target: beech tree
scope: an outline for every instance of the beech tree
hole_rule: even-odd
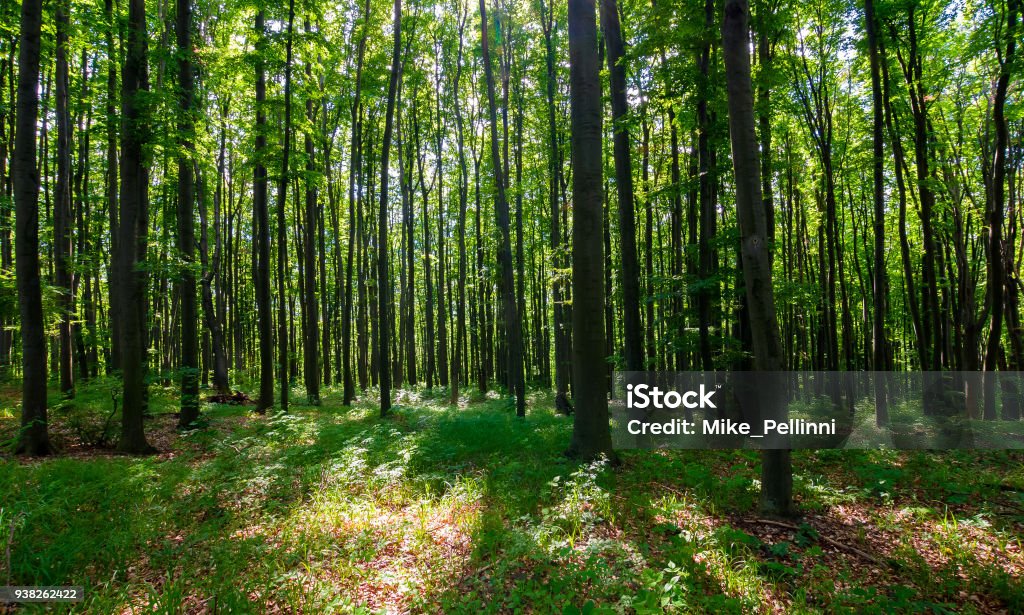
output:
[[[38,95],[42,1],[26,0],[21,5],[15,148],[11,169],[15,193],[18,298],[22,344],[22,397],[21,432],[17,447],[19,452],[35,456],[42,456],[51,453],[47,420],[47,365],[39,261],[39,174],[36,162],[36,136],[39,100]]]

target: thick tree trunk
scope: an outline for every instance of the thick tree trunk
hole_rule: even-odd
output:
[[[572,439],[568,453],[572,456],[587,460],[605,456],[614,457],[609,429],[607,367],[605,356],[605,330],[602,313],[605,298],[602,283],[603,263],[602,226],[602,104],[594,0],[568,0],[568,22],[570,65],[570,87],[574,214],[573,221],[573,350],[573,365],[575,413]]]
[[[726,71],[730,132],[736,181],[737,214],[740,227],[742,264],[747,302],[750,318],[755,367],[762,371],[780,371],[784,365],[775,309],[767,232],[766,214],[761,197],[758,143],[755,135],[753,98],[750,71],[748,19],[749,11],[747,0],[726,0],[722,25],[723,53]],[[764,514],[789,516],[792,512],[792,474],[789,450],[765,450],[762,457],[761,509]]]
[[[146,268],[148,233],[148,154],[143,150],[150,137],[148,94],[148,43],[144,0],[130,0],[126,52],[122,74],[122,92],[121,135],[122,141],[118,267],[120,306],[123,386],[122,405],[122,427],[119,448],[123,452],[141,454],[154,451],[145,439],[143,419],[147,406],[147,369],[146,334],[149,300]]]
[[[39,174],[36,163],[36,135],[39,100],[40,35],[42,15],[42,0],[23,0],[21,7],[16,113],[15,145],[12,161],[12,174],[15,202],[15,234],[16,268],[22,347],[22,408],[20,437],[17,446],[17,452],[35,456],[48,455],[51,451],[47,420],[47,377],[46,350],[39,265]]]
[[[198,351],[197,347],[198,337],[195,275],[192,265],[194,257],[194,188],[193,165],[194,147],[192,142],[194,126],[193,114],[193,78],[191,29],[192,25],[192,13],[191,0],[176,0],[176,31],[179,68],[179,108],[178,131],[179,135],[177,229],[177,245],[182,261],[178,291],[180,298],[181,346],[181,408],[178,424],[180,428],[188,428],[199,416]]]

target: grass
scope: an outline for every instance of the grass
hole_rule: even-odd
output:
[[[440,394],[406,390],[392,418],[380,420],[373,405],[340,406],[338,392],[329,389],[320,408],[295,406],[291,414],[254,417],[241,407],[206,405],[204,429],[178,435],[173,430],[173,391],[155,388],[149,430],[163,453],[134,459],[79,445],[87,420],[103,421],[110,395],[100,383],[54,415],[54,430],[68,454],[40,462],[4,457],[0,464],[0,541],[10,536],[10,562],[0,561],[0,585],[84,585],[87,600],[70,608],[74,612],[342,612],[638,612],[1023,612],[1024,606],[1022,538],[1024,473],[1020,451],[807,451],[795,453],[795,489],[804,517],[783,528],[757,519],[758,457],[751,451],[623,451],[621,468],[571,462],[562,456],[571,432],[571,419],[554,414],[550,397],[535,395],[526,421],[516,419],[505,400],[491,398],[450,408]],[[8,439],[16,424],[16,396],[0,394],[0,439]],[[23,605],[24,613],[42,610],[39,605]]]

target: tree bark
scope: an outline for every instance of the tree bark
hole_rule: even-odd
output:
[[[281,390],[280,394],[281,412],[288,412],[291,374],[288,319],[287,286],[288,256],[286,226],[286,216],[291,142],[291,80],[293,53],[294,15],[294,0],[289,0],[286,51],[284,93],[284,135],[282,149],[281,175],[279,180],[276,207],[277,287],[278,365]]]
[[[602,282],[603,266],[602,155],[602,104],[594,0],[568,0],[568,23],[570,62],[570,87],[574,214],[573,223],[572,289],[573,293],[573,367],[575,411],[572,439],[568,453],[572,456],[588,460],[603,456],[614,457],[609,429],[607,367],[605,356],[605,330],[602,314],[605,297]]]
[[[71,258],[72,243],[71,122],[69,103],[68,31],[70,27],[69,17],[70,3],[66,0],[59,0],[56,4],[56,23],[55,116],[57,127],[57,171],[53,217],[53,234],[54,282],[59,291],[58,303],[60,319],[59,326],[59,383],[61,392],[70,398],[74,393],[72,330],[72,319],[74,308],[73,276]]]
[[[150,109],[146,100],[149,88],[147,59],[148,43],[144,0],[130,0],[126,52],[122,74],[122,156],[120,162],[120,202],[118,271],[120,304],[123,390],[122,401],[122,429],[118,448],[124,453],[141,454],[153,452],[145,437],[143,420],[147,407],[147,358],[146,345],[148,306],[148,277],[146,270],[148,231],[148,157],[143,148],[150,138]]]
[[[1006,161],[1009,138],[1009,133],[1005,111],[1006,100],[1016,48],[1016,32],[1019,9],[1019,0],[1006,0],[1005,51],[1000,50],[1000,71],[993,98],[993,120],[995,132],[994,155],[992,165],[991,194],[986,212],[988,236],[987,297],[991,319],[986,348],[984,366],[985,372],[995,372],[1000,354],[1004,308],[1004,285],[1005,281],[1003,243],[1003,228],[1005,216],[1005,195]],[[997,418],[994,376],[989,375],[985,377],[986,388],[983,417],[986,421]]]
[[[317,274],[316,243],[318,235],[318,193],[313,176],[316,171],[316,165],[312,131],[316,125],[314,101],[311,96],[307,96],[306,105],[307,126],[304,142],[306,157],[305,198],[305,228],[303,248],[304,262],[304,280],[303,289],[306,320],[305,337],[303,344],[303,370],[308,403],[312,405],[320,405],[320,383],[319,346],[320,342],[319,309],[317,298]],[[307,59],[305,74],[308,81],[313,82],[311,67]],[[305,28],[307,35],[311,32],[310,22],[306,19]],[[316,88],[307,88],[311,93]]]
[[[264,12],[261,7],[256,17],[256,27],[258,38],[256,46],[256,99],[255,158],[253,191],[255,250],[256,268],[254,274],[255,292],[258,316],[260,368],[260,394],[256,411],[263,412],[273,406],[274,387],[273,325],[270,290],[270,259],[269,214],[267,200],[267,173],[265,161],[267,147],[266,136],[266,84],[265,67],[266,37]]]
[[[882,97],[880,61],[878,46],[878,24],[873,0],[864,0],[865,18],[868,43],[872,91],[873,193],[874,219],[874,256],[872,290],[873,294],[872,367],[876,372],[883,371],[886,365],[885,355],[886,337],[885,322],[887,279],[885,267],[884,174],[884,102]],[[888,424],[888,409],[882,378],[875,376],[875,403],[876,425],[883,426]]]
[[[767,221],[759,184],[760,177],[758,143],[756,138],[749,52],[749,8],[747,0],[726,0],[722,25],[723,55],[725,61],[730,131],[736,187],[737,213],[740,227],[742,264],[751,329],[755,368],[761,371],[780,371],[784,365],[775,309],[770,255],[767,240]],[[761,508],[763,514],[787,516],[793,513],[790,450],[764,450],[762,457],[762,473]]]
[[[23,0],[21,8],[16,111],[15,144],[11,167],[15,201],[15,235],[16,271],[22,345],[22,405],[20,437],[17,444],[17,452],[42,457],[52,452],[48,434],[47,411],[47,364],[39,263],[39,174],[36,162],[36,136],[39,100],[40,35],[42,16],[42,0]]]
[[[616,0],[600,0],[601,21],[607,53],[607,60],[610,76],[611,102],[614,133],[614,155],[620,238],[619,242],[621,266],[620,279],[623,295],[623,326],[625,367],[627,371],[643,371],[644,365],[639,300],[639,288],[640,278],[636,247],[634,197],[631,157],[631,147],[629,131],[625,124],[628,112],[623,43]]]
[[[379,198],[377,256],[378,310],[378,320],[377,335],[379,354],[380,414],[383,419],[391,408],[391,389],[392,381],[390,355],[391,336],[391,277],[389,263],[388,229],[389,225],[388,204],[389,157],[392,138],[396,94],[401,71],[401,29],[402,7],[401,0],[394,0],[394,20],[393,24],[394,40],[383,139],[381,149],[381,185]]]
[[[355,187],[360,135],[359,113],[361,94],[362,71],[366,45],[370,7],[370,0],[366,0],[363,15],[357,57],[354,100],[351,109],[351,138],[349,176],[349,239],[347,249],[347,256],[345,280],[345,301],[342,319],[343,373],[343,403],[350,406],[354,399],[354,383],[351,354],[352,340],[353,284],[353,272],[354,248],[357,241],[356,207]]]
[[[521,333],[521,322],[519,318],[515,293],[511,248],[509,207],[506,196],[505,183],[508,174],[502,172],[503,164],[499,149],[495,97],[495,87],[488,40],[487,13],[485,0],[480,0],[481,26],[481,41],[490,117],[491,150],[496,191],[496,221],[500,235],[498,249],[498,254],[505,333],[506,365],[511,388],[516,398],[516,412],[519,417],[525,417],[525,390]]]
[[[193,90],[192,39],[191,35],[192,21],[191,0],[176,0],[176,32],[179,67],[179,116],[178,120],[179,146],[178,164],[177,245],[182,263],[179,282],[181,337],[181,408],[178,424],[180,428],[188,428],[199,416],[199,395],[197,343],[198,337],[195,274],[192,265],[194,258],[194,185],[193,168],[194,147],[192,141],[194,128],[193,111]]]

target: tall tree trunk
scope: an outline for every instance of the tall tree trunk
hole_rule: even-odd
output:
[[[502,172],[503,166],[499,148],[495,98],[495,87],[488,40],[487,13],[485,0],[480,0],[482,55],[486,80],[490,119],[491,150],[496,191],[496,221],[500,235],[498,249],[498,254],[505,333],[506,366],[510,384],[516,398],[516,412],[519,417],[525,417],[525,389],[521,332],[521,322],[519,318],[515,293],[511,248],[509,206],[506,198],[505,181],[508,175]]]
[[[294,0],[289,0],[284,91],[284,134],[282,152],[281,176],[279,180],[276,208],[277,276],[277,287],[278,363],[279,367],[281,411],[286,413],[288,409],[291,378],[288,318],[287,289],[288,254],[286,228],[287,191],[289,180],[289,164],[291,144],[291,77],[293,56],[294,12]]]
[[[568,414],[570,406],[568,398],[571,359],[569,355],[565,302],[563,287],[563,276],[560,272],[565,266],[562,244],[561,213],[559,205],[559,194],[561,179],[561,167],[558,151],[559,144],[555,116],[556,111],[555,96],[556,83],[555,62],[555,53],[553,41],[554,17],[554,8],[549,6],[546,12],[543,0],[540,4],[541,13],[540,17],[545,40],[546,84],[546,102],[549,144],[548,149],[550,229],[550,243],[553,273],[551,283],[555,357],[555,406],[558,411]]]
[[[394,40],[383,139],[381,149],[381,184],[378,217],[377,244],[378,324],[376,334],[379,350],[380,416],[386,416],[391,407],[391,390],[392,380],[390,359],[391,323],[391,277],[389,261],[388,229],[389,225],[388,204],[389,156],[392,137],[396,94],[401,71],[401,29],[402,7],[401,0],[394,0],[394,20],[393,24]]]
[[[208,245],[208,229],[206,201],[201,195],[198,201],[201,226],[200,251],[203,275],[200,279],[202,305],[206,327],[209,331],[213,362],[213,387],[220,394],[229,394],[228,356],[225,341],[224,324],[225,294],[221,280],[221,213],[224,208],[224,182],[226,147],[227,115],[228,103],[221,104],[220,142],[217,169],[217,182],[214,198],[213,223],[214,229],[214,249],[211,263]],[[216,281],[218,305],[214,304],[213,289]]]
[[[885,319],[887,284],[885,265],[884,180],[884,106],[882,95],[880,60],[878,46],[878,24],[873,0],[864,0],[865,16],[870,65],[872,94],[873,186],[874,223],[873,306],[874,311],[872,332],[873,352],[872,368],[876,371],[884,371],[886,366],[885,353],[886,340]],[[882,379],[875,376],[875,401],[876,425],[883,426],[888,424],[888,411],[884,385]]]
[[[180,428],[188,428],[199,416],[199,384],[198,379],[196,282],[192,264],[194,257],[194,220],[193,151],[192,134],[194,130],[193,109],[193,89],[192,42],[191,38],[192,16],[191,0],[176,0],[176,32],[179,67],[179,107],[178,130],[179,134],[177,228],[178,249],[182,260],[179,283],[181,335],[181,408],[178,424]]]
[[[117,80],[118,58],[113,35],[117,21],[113,13],[113,0],[104,0],[105,29],[107,60],[107,84],[105,97],[106,133],[107,138],[105,182],[110,241],[110,265],[108,273],[108,305],[119,306],[121,302],[117,296],[119,281],[115,274],[118,251],[118,155],[117,146],[118,128],[116,119],[117,97]],[[120,319],[112,318],[109,320],[110,336],[110,353],[107,368],[108,374],[120,368]]]
[[[736,187],[737,214],[740,227],[742,264],[751,328],[755,367],[763,371],[780,371],[784,365],[775,309],[767,232],[766,214],[761,197],[758,143],[756,136],[749,52],[749,8],[747,0],[726,0],[722,25],[723,55],[725,61],[730,131]],[[763,514],[788,515],[792,514],[792,471],[789,450],[765,450],[762,456],[762,470],[761,509]]]
[[[71,134],[72,125],[69,108],[68,31],[70,27],[69,17],[70,3],[66,0],[59,0],[56,4],[56,25],[55,116],[57,127],[57,173],[53,216],[54,268],[54,282],[59,291],[58,303],[60,319],[59,326],[59,383],[61,392],[66,396],[72,396],[74,388],[72,346],[73,278],[71,261],[72,235]]]
[[[620,237],[619,243],[621,264],[620,280],[623,296],[623,324],[625,368],[629,371],[643,371],[643,343],[641,329],[639,299],[639,288],[640,278],[636,247],[634,197],[632,173],[630,135],[626,124],[628,109],[626,94],[626,80],[624,63],[624,50],[616,0],[601,0],[601,21],[607,53],[607,60],[610,76],[611,102],[614,133],[614,154]]]
[[[1020,0],[1006,0],[1005,51],[1000,50],[1000,71],[993,98],[993,120],[995,131],[995,140],[992,165],[991,194],[986,213],[988,233],[987,296],[991,318],[986,348],[984,367],[986,372],[996,371],[1000,354],[1004,308],[1004,289],[1005,277],[1002,233],[1005,215],[1005,199],[1006,160],[1009,138],[1009,133],[1005,111],[1006,100],[1016,48],[1017,24]],[[993,375],[985,378],[986,388],[984,407],[984,420],[996,420],[996,396]]]
[[[52,451],[48,434],[47,411],[47,376],[46,349],[39,264],[39,174],[36,162],[36,139],[39,99],[40,36],[42,15],[42,0],[23,0],[21,7],[16,114],[15,145],[11,168],[15,201],[15,234],[16,268],[22,347],[22,403],[21,428],[17,452],[35,456],[47,455]]]
[[[367,37],[370,8],[370,0],[365,1],[357,53],[357,63],[354,98],[351,109],[351,137],[349,179],[349,238],[348,242],[345,281],[345,301],[342,319],[343,371],[343,404],[350,405],[354,399],[354,380],[352,370],[351,350],[352,346],[353,274],[354,247],[357,241],[355,182],[360,148],[360,129],[359,114],[361,94],[362,71]]]
[[[305,227],[303,248],[304,260],[304,281],[303,288],[306,324],[304,328],[303,353],[304,380],[308,402],[312,405],[320,405],[320,376],[319,353],[320,336],[317,294],[317,272],[316,243],[318,235],[318,193],[313,176],[316,170],[315,153],[312,132],[316,124],[314,101],[311,96],[307,96],[306,105],[306,118],[308,123],[304,141],[306,158],[305,197]],[[313,83],[311,66],[307,59],[305,72],[307,80]],[[305,23],[305,31],[309,36],[311,29],[308,18]],[[315,88],[307,88],[311,93]]]
[[[602,156],[602,103],[594,0],[569,0],[568,15],[573,186],[573,334],[573,369],[576,412],[569,454],[582,459],[593,459],[604,455],[614,457],[609,426],[603,311],[604,297],[602,282],[603,265]]]
[[[465,26],[468,12],[460,3],[459,26],[459,36],[455,75],[452,86],[453,102],[457,133],[457,147],[459,170],[459,207],[457,235],[458,239],[458,276],[456,330],[456,345],[450,381],[450,404],[457,404],[459,400],[461,376],[461,366],[465,359],[463,351],[466,335],[466,323],[465,290],[467,270],[466,229],[466,221],[468,197],[468,170],[464,144],[464,128],[459,95],[461,84]],[[430,283],[428,278],[427,282],[428,288]]]
[[[697,252],[697,274],[699,285],[696,295],[700,356],[702,369],[711,372],[714,368],[712,354],[710,329],[716,321],[712,314],[712,302],[719,289],[719,284],[714,280],[717,276],[717,251],[711,246],[717,231],[717,212],[715,155],[711,141],[712,113],[709,109],[711,82],[711,46],[710,41],[714,20],[714,0],[704,0],[704,29],[706,33],[697,61],[700,77],[697,102],[697,160],[698,168],[699,222]]]
[[[147,100],[149,87],[147,62],[148,46],[144,0],[130,0],[126,52],[122,74],[122,154],[120,162],[120,203],[118,268],[120,304],[123,388],[122,403],[122,430],[118,447],[123,452],[141,454],[155,451],[146,441],[143,420],[147,405],[147,370],[146,333],[148,309],[148,277],[146,271],[148,232],[148,156],[144,148],[150,137],[150,112]]]
[[[258,330],[260,365],[260,393],[257,410],[262,413],[273,406],[274,388],[273,321],[270,288],[270,255],[269,214],[267,200],[267,173],[265,161],[267,147],[266,136],[266,82],[264,54],[266,50],[265,16],[261,7],[256,17],[256,27],[258,39],[256,46],[256,116],[253,195],[256,268],[254,272],[255,292],[258,316]]]

